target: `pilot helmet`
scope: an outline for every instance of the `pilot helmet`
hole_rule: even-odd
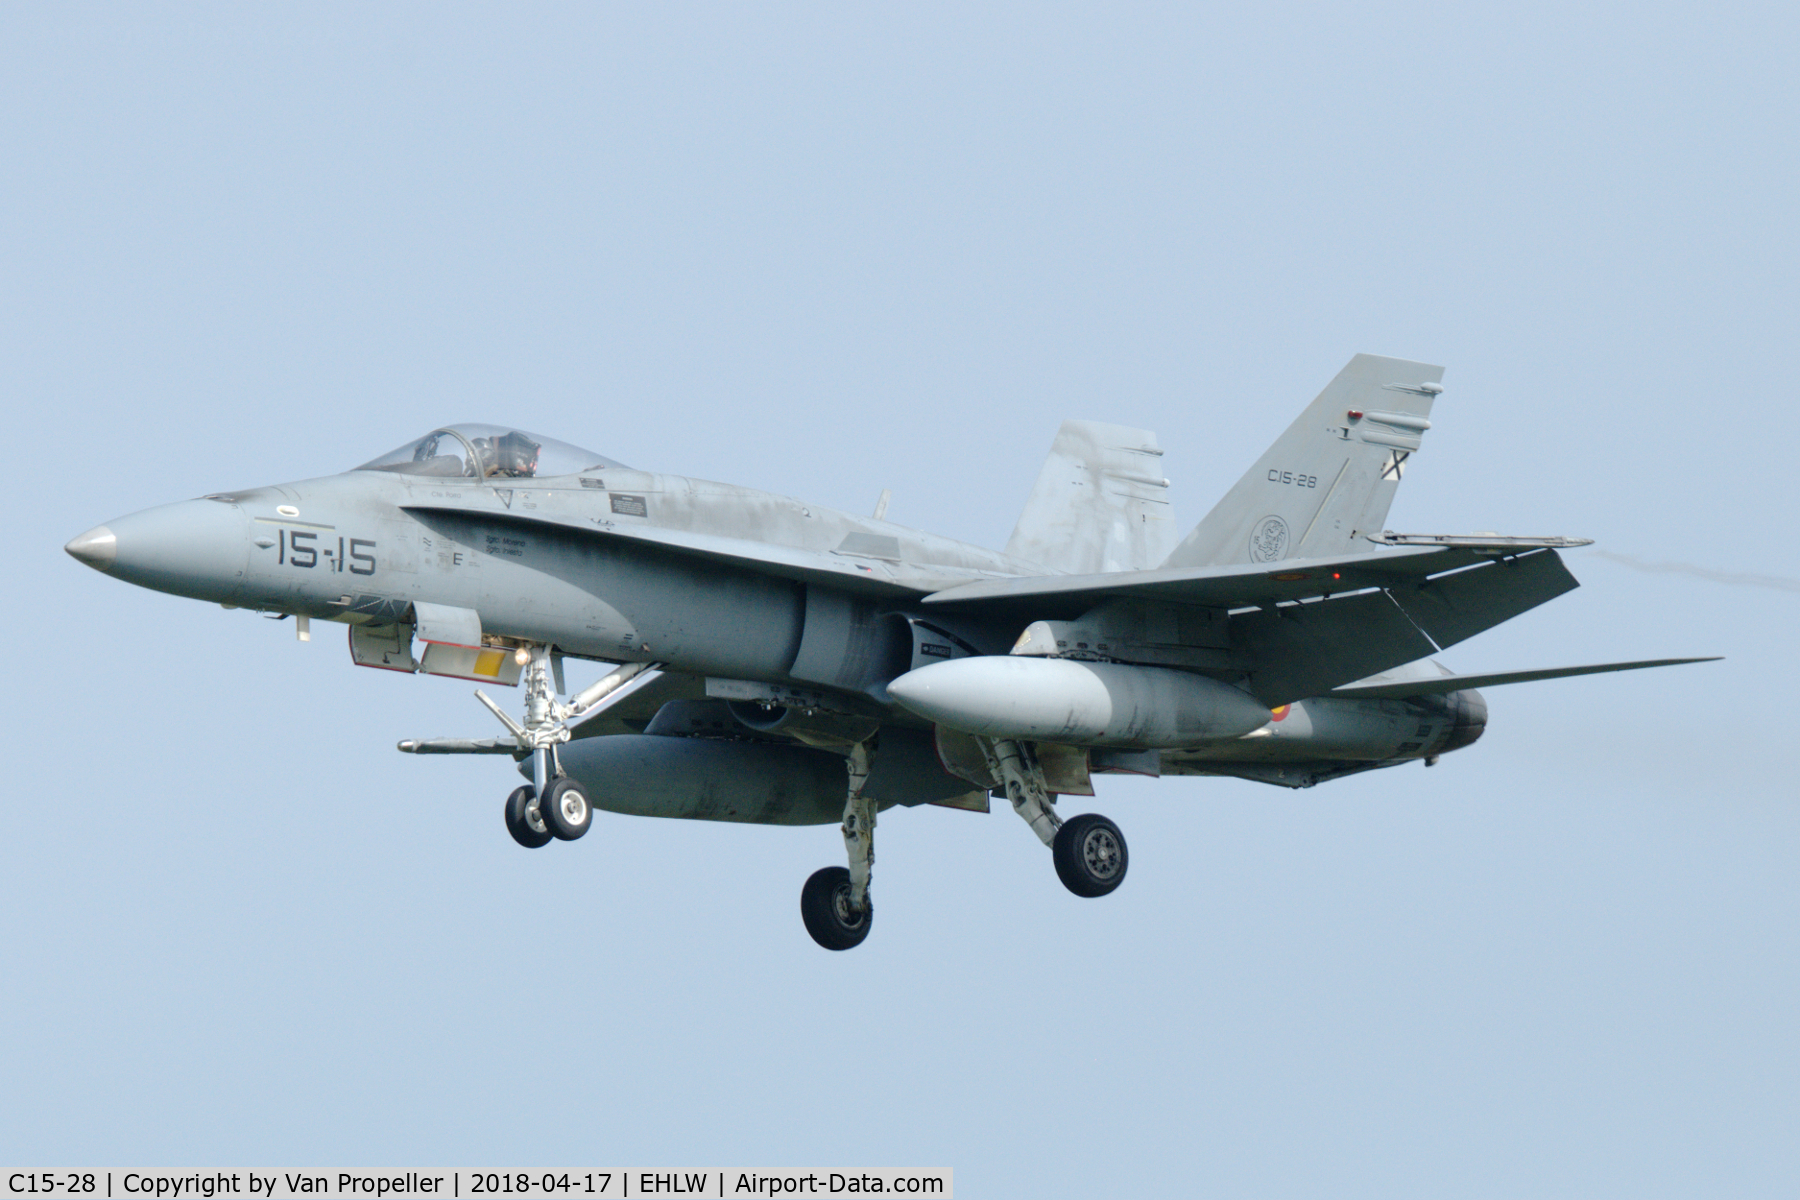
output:
[[[520,432],[513,431],[492,439],[492,450],[494,461],[493,473],[497,475],[519,477],[534,475],[541,446]]]

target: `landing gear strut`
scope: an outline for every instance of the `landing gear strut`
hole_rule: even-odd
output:
[[[531,750],[534,785],[514,790],[506,803],[506,825],[516,842],[533,849],[553,838],[570,842],[583,836],[591,825],[592,806],[582,785],[562,773],[557,748],[571,738],[566,719],[569,710],[555,701],[549,647],[538,645],[516,652],[526,657],[522,680],[525,690],[525,721],[521,726],[478,688],[475,696],[496,715],[512,734],[517,746]]]
[[[873,904],[868,892],[874,858],[872,839],[876,821],[877,800],[864,794],[871,758],[867,742],[855,744],[847,761],[848,791],[842,829],[850,867],[826,867],[814,873],[803,886],[800,911],[808,932],[819,945],[829,950],[846,950],[862,943],[872,926]]]
[[[1055,870],[1066,887],[1075,895],[1090,898],[1105,895],[1116,889],[1125,877],[1128,858],[1124,837],[1114,822],[1097,814],[1083,814],[1064,821],[1054,810],[1054,797],[1049,792],[1035,755],[1028,744],[1010,739],[979,739],[991,773],[1002,782],[1008,801],[1044,843],[1052,848]]]
[[[533,766],[533,784],[515,789],[504,804],[506,830],[521,847],[538,848],[553,840],[576,840],[590,828],[593,808],[583,786],[563,773],[557,753],[559,747],[571,739],[571,725],[597,713],[604,700],[635,678],[656,672],[659,663],[626,663],[563,704],[556,701],[550,648],[536,644],[514,652],[521,666],[526,699],[524,724],[514,720],[480,689],[474,694],[507,728],[512,740],[443,738],[401,741],[398,748],[407,753],[450,754],[514,754],[521,749],[530,752]]]

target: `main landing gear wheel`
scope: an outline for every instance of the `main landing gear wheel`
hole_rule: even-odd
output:
[[[1058,875],[1068,890],[1079,896],[1090,898],[1106,895],[1115,890],[1124,879],[1128,863],[1128,853],[1122,833],[1112,821],[1097,814],[1082,814],[1069,819],[1057,831],[1053,847],[1054,864]]]
[[[572,841],[582,837],[591,826],[592,807],[585,791],[579,783],[567,777],[559,777],[549,784],[544,798],[538,807],[548,831],[558,839]]]
[[[553,836],[535,804],[535,788],[527,785],[515,789],[508,798],[504,807],[506,830],[520,846],[532,849],[540,848],[552,840]]]
[[[857,946],[867,937],[872,922],[872,900],[865,896],[864,908],[858,912],[851,904],[852,887],[850,873],[845,867],[833,866],[818,870],[805,883],[801,897],[801,912],[807,931],[820,946],[828,950],[841,951]]]

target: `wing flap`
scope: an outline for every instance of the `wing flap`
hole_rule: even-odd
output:
[[[1324,692],[1382,670],[1429,655],[1434,647],[1386,592],[1372,591],[1351,597],[1240,614],[1230,618],[1232,646],[1256,663],[1249,676],[1249,689],[1258,700],[1272,708]]]
[[[1392,587],[1390,595],[1405,612],[1442,650],[1580,586],[1554,551],[1540,550],[1468,570],[1430,578],[1413,585]]]

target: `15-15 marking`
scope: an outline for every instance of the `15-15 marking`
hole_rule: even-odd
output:
[[[278,564],[309,569],[317,567],[321,556],[326,560],[326,569],[341,572],[348,566],[350,573],[367,576],[375,573],[376,561],[372,552],[378,544],[372,539],[348,538],[346,555],[346,538],[338,537],[335,553],[328,545],[322,549],[317,543],[318,533],[283,529],[278,532]]]

